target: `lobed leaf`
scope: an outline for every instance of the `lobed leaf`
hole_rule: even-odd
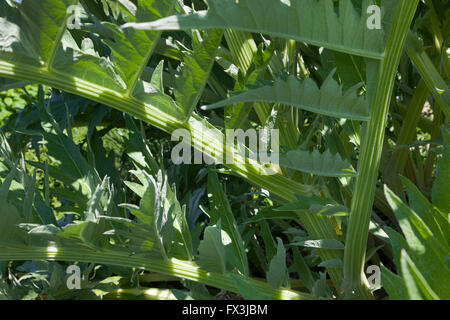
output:
[[[280,166],[296,170],[321,176],[336,177],[353,176],[354,172],[349,162],[341,158],[339,154],[333,154],[327,150],[323,154],[316,150],[315,149],[312,153],[304,150],[296,149],[298,150],[291,150],[285,153],[279,155],[279,160]]]
[[[267,276],[267,282],[274,288],[278,288],[282,286],[285,281],[287,277],[286,255],[286,251],[282,241],[280,238],[277,238],[277,252],[275,256],[271,259],[267,273],[266,278]]]
[[[383,58],[384,45],[383,30],[369,29],[367,25],[368,14],[366,12],[369,6],[375,3],[370,0],[363,0],[362,15],[358,14],[353,5],[351,0],[339,0],[339,14],[335,11],[333,0],[296,0],[284,1],[262,0],[242,0],[238,2],[231,0],[208,0],[208,11],[200,11],[185,15],[175,15],[152,22],[142,23],[132,23],[122,26],[145,30],[165,30],[206,29],[233,29],[266,34],[273,36],[296,40],[318,46],[356,55],[379,59]]]
[[[357,96],[357,90],[361,84],[352,87],[343,95],[343,86],[338,84],[333,78],[334,70],[324,82],[320,88],[317,85],[312,79],[308,78],[304,80],[300,80],[296,77],[291,75],[286,79],[277,78],[273,84],[250,90],[238,94],[227,99],[211,105],[203,107],[203,109],[213,109],[222,107],[233,104],[251,102],[264,102],[282,104],[292,106],[322,115],[338,118],[366,121],[370,119],[368,103],[363,97]]]

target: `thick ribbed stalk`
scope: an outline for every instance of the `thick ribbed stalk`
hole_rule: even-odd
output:
[[[59,247],[55,246],[45,247],[15,248],[4,248],[0,246],[0,261],[21,260],[37,260],[70,261],[87,262],[133,268],[142,268],[146,270],[185,279],[194,281],[233,292],[239,293],[232,279],[226,274],[207,272],[201,269],[193,262],[174,259],[165,260],[159,259],[152,259],[147,257],[131,256],[125,251],[108,249],[98,252],[88,249],[68,247]],[[257,290],[273,299],[288,300],[295,300],[314,299],[314,296],[288,289],[274,289],[264,282],[243,276],[239,276],[246,282]]]
[[[236,64],[242,71],[242,72],[246,72],[250,66],[254,55],[257,50],[257,46],[252,37],[251,33],[242,31],[226,29],[224,33],[225,37],[231,53]]]
[[[243,74],[246,74],[252,62],[254,55],[257,51],[257,47],[251,33],[243,31],[226,29],[224,33],[234,64],[238,67]],[[249,114],[251,109],[243,104],[237,104],[235,105],[227,106],[225,109],[226,127],[231,129],[242,127]],[[233,91],[239,91],[243,89],[242,84],[237,81]]]
[[[395,78],[407,35],[417,7],[419,0],[400,0],[397,9],[390,32],[388,36],[384,60],[380,64],[371,105],[371,119],[367,124],[363,138],[354,195],[353,195],[346,240],[344,263],[344,289],[355,293],[359,298],[366,298],[370,297],[363,268],[364,264],[370,220],[379,168],[390,100],[392,96]]]

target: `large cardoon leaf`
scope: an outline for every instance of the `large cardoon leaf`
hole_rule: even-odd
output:
[[[96,46],[90,37],[85,37],[78,43],[67,29],[66,22],[70,14],[68,9],[74,2],[67,0],[63,1],[51,0],[33,1],[25,0],[13,8],[2,3],[0,14],[0,65],[4,68],[15,69],[7,72],[7,76],[23,79],[31,69],[41,74],[35,81],[41,82],[42,78],[53,82],[53,86],[60,85],[78,94],[89,93],[98,96],[123,96],[136,98],[142,103],[174,115],[180,114],[175,102],[168,96],[154,88],[151,84],[141,81],[140,77],[159,38],[159,32],[130,30],[124,31],[111,24],[102,26],[110,31],[107,35],[113,38],[104,37],[112,52],[110,57],[106,57],[96,51]],[[130,21],[144,21],[158,18],[170,13],[173,6],[173,1],[168,0],[154,4],[144,1],[134,13],[130,13],[127,17]]]
[[[328,116],[356,120],[369,120],[369,109],[367,101],[362,97],[357,97],[357,90],[361,85],[359,84],[351,88],[344,94],[342,87],[332,78],[334,72],[329,75],[320,88],[317,85],[312,79],[300,80],[294,76],[290,76],[286,79],[277,79],[273,84],[243,92],[223,101],[204,107],[206,109],[211,109],[218,108],[233,104],[247,102],[256,102],[260,101],[294,106],[309,111]]]
[[[45,145],[48,149],[47,153],[59,166],[49,166],[47,172],[53,177],[63,182],[68,185],[72,185],[77,190],[81,191],[85,195],[89,197],[92,191],[88,183],[88,176],[93,172],[82,155],[79,146],[68,136],[63,133],[64,128],[61,128],[46,108],[45,102],[41,101],[37,106],[42,124],[42,129],[39,131],[30,131],[31,134],[41,136]],[[29,161],[30,164],[42,170],[47,170],[46,165],[41,162]]]
[[[406,242],[401,243],[402,249],[397,245],[394,249],[394,259],[399,268],[398,264],[402,265],[402,270],[409,271],[403,267],[404,263],[398,250],[405,249],[417,268],[434,292],[442,298],[448,298],[450,290],[450,280],[447,276],[450,271],[448,264],[445,260],[444,256],[448,254],[449,247],[445,243],[439,242],[430,229],[419,216],[419,215],[412,210],[398,197],[386,187],[385,194],[388,202],[395,214],[404,235]],[[408,275],[402,274],[406,282],[416,281],[413,279],[407,279]]]
[[[382,285],[389,295],[389,300],[408,300],[408,294],[404,280],[399,276],[395,274],[385,267],[381,265],[381,277]]]
[[[174,91],[177,102],[182,108],[186,119],[188,119],[192,113],[202,95],[216,57],[217,50],[222,39],[223,31],[219,30],[211,30],[201,34],[195,31],[193,33],[192,42],[193,48],[192,52],[186,52],[184,56],[184,65],[182,69],[182,76],[177,79]]]
[[[106,41],[112,52],[111,58],[113,63],[117,66],[126,82],[129,94],[132,92],[139,78],[147,64],[160,37],[161,31],[121,30],[117,25],[107,22],[103,24],[112,31],[113,38]],[[139,22],[156,20],[170,14],[174,6],[174,1],[170,0],[139,0],[137,8],[131,5],[129,14],[126,17],[127,21],[132,21]]]
[[[410,300],[420,300],[422,296],[428,300],[441,300],[438,296],[433,290],[423,275],[408,255],[405,250],[402,250],[401,255],[401,268]]]
[[[450,245],[450,225],[447,218],[434,206],[429,201],[411,181],[403,177],[402,176],[402,181],[406,189],[410,208],[416,212],[423,221],[438,239],[441,243]],[[438,172],[436,181],[440,181],[441,177]],[[439,188],[437,182],[434,183],[435,189]]]
[[[220,273],[226,273],[226,262],[225,247],[222,240],[221,230],[220,226],[210,226],[205,229],[204,234],[204,239],[200,242],[199,249],[199,254],[198,265],[202,268],[208,271]]]
[[[281,239],[277,237],[277,252],[270,262],[266,277],[268,282],[272,287],[277,288],[281,287],[285,282],[287,278],[288,270],[286,264],[286,250]]]
[[[10,191],[11,184],[17,172],[14,168],[10,172],[1,184],[0,187],[0,244],[9,244],[14,246],[19,245],[26,245],[29,237],[23,232],[17,228],[17,224],[23,221],[21,216],[17,208],[8,202],[8,195]]]
[[[66,29],[66,23],[68,15],[68,8],[75,3],[75,0],[44,0],[40,1],[28,0],[23,0],[17,5],[20,9],[20,13],[16,8],[6,7],[3,8],[0,19],[0,23],[2,31],[0,34],[0,52],[4,51],[8,54],[14,55],[14,59],[21,60],[34,60],[36,64],[47,66],[51,65],[56,54],[61,39]],[[3,18],[8,16],[8,19]]]
[[[367,8],[375,2],[371,0],[363,0],[362,15],[357,12],[353,6],[351,0],[339,0],[339,14],[337,14],[332,0],[293,0],[285,1],[263,0],[208,0],[209,10],[196,12],[186,15],[177,15],[161,19],[157,21],[138,24],[131,23],[124,26],[147,30],[169,30],[192,29],[198,28],[207,29],[227,28],[267,34],[272,36],[292,39],[323,47],[356,55],[379,59],[383,57],[384,46],[383,31],[379,29],[368,29],[367,24],[368,17]]]

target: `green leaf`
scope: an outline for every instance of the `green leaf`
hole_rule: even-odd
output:
[[[320,88],[317,85],[311,78],[301,80],[294,76],[290,76],[286,79],[279,78],[275,80],[273,84],[249,90],[231,97],[223,101],[204,107],[206,110],[219,108],[233,104],[251,102],[261,102],[274,103],[292,106],[319,114],[332,117],[366,121],[369,120],[369,109],[367,101],[364,98],[357,95],[357,90],[361,87],[361,83],[354,86],[343,93],[343,88],[333,78],[334,70],[326,79]]]
[[[163,75],[164,64],[164,60],[161,60],[158,64],[154,71],[153,71],[151,79],[151,84],[160,92],[164,92]]]
[[[352,168],[350,163],[341,158],[339,154],[333,154],[327,150],[325,152],[321,153],[315,149],[312,153],[301,149],[291,150],[279,155],[279,160],[280,166],[303,172],[329,177],[336,177],[353,176],[355,173]]]
[[[410,270],[412,267],[398,251],[407,250],[408,254],[413,262],[414,266],[422,275],[425,280],[436,294],[444,298],[447,296],[450,289],[450,281],[446,275],[450,272],[449,264],[444,261],[444,256],[448,254],[448,246],[444,243],[439,242],[420,217],[412,210],[405,205],[393,192],[386,188],[385,191],[386,197],[396,216],[406,240],[403,240],[395,233],[386,228],[394,248],[394,261],[401,270],[411,296],[417,299],[418,295],[412,282],[417,275],[413,277],[414,270]],[[406,275],[403,271],[407,271]]]
[[[352,0],[345,0],[339,1],[339,14],[338,16],[331,0],[297,0],[283,1],[261,0],[248,0],[236,2],[232,0],[208,0],[208,11],[201,11],[182,16],[178,15],[165,18],[157,21],[139,24],[131,23],[124,26],[147,30],[210,29],[233,29],[266,34],[276,37],[281,37],[352,54],[378,59],[383,58],[383,30],[370,30],[367,26],[367,18],[366,9],[374,1],[364,1],[363,5],[362,16],[357,13],[352,4]],[[251,11],[251,18],[247,15]]]
[[[314,295],[320,298],[330,299],[332,296],[332,292],[330,288],[327,283],[326,278],[327,280],[326,272],[320,272],[320,278],[316,281],[315,282],[312,291],[313,295]]]
[[[2,245],[13,246],[26,246],[30,244],[30,240],[28,235],[23,231],[17,228],[17,225],[23,221],[21,216],[15,206],[12,205],[6,202],[2,202],[4,203],[0,203],[0,242]]]
[[[210,224],[212,225],[217,224],[220,219],[222,230],[226,232],[231,239],[231,243],[225,246],[229,252],[227,256],[229,262],[244,274],[248,276],[249,272],[248,262],[243,240],[239,231],[229,203],[220,183],[216,172],[211,170],[210,169],[208,176],[208,197],[210,205]]]
[[[401,176],[401,179],[406,188],[410,207],[416,212],[436,237],[439,237],[439,241],[443,244],[447,242],[447,245],[450,245],[450,225],[447,219],[444,218],[437,210],[420,191],[411,181]],[[439,174],[435,177],[439,180]],[[435,181],[435,186],[437,186]]]
[[[198,265],[208,271],[215,272],[222,274],[226,273],[226,262],[225,247],[222,241],[222,232],[220,226],[209,226],[205,228],[203,240],[200,242],[199,249]]]
[[[329,203],[325,200],[315,195],[312,195],[309,197],[297,195],[297,201],[290,203],[274,209],[276,211],[283,211],[281,212],[290,211],[305,210],[309,210],[314,206],[318,206],[322,207],[328,204]]]
[[[335,268],[343,268],[343,261],[340,259],[334,259],[330,260],[322,261],[318,266],[318,267]]]
[[[112,51],[111,59],[114,64],[120,71],[121,77],[125,80],[127,88],[127,93],[132,94],[138,82],[139,78],[147,64],[161,35],[161,31],[145,31],[130,29],[125,31],[115,24],[106,22],[102,24],[107,27],[111,32],[113,37],[105,41]],[[135,14],[130,14],[126,16],[127,21],[134,22],[152,21],[163,17],[169,14],[173,11],[175,1],[171,0],[139,0],[137,5]]]
[[[192,241],[185,216],[185,208],[182,209],[176,197],[175,193],[167,184],[167,175],[166,177],[160,169],[156,174],[156,180],[145,171],[140,170],[131,172],[139,181],[141,185],[133,183],[126,183],[133,190],[142,195],[139,207],[129,204],[124,204],[120,206],[127,208],[133,215],[137,217],[137,223],[125,223],[130,229],[119,229],[114,231],[131,238],[133,240],[126,244],[131,250],[141,250],[152,255],[156,253],[161,256],[167,259],[171,256],[181,259],[192,260],[193,256]]]
[[[383,266],[381,266],[381,278],[382,286],[387,292],[389,296],[389,299],[394,300],[408,300],[408,294],[404,280],[399,276],[391,272],[390,270]]]
[[[55,216],[52,209],[45,203],[39,191],[35,191],[34,206],[34,207],[40,218],[43,224],[51,224],[57,226],[58,226]]]
[[[409,299],[414,300],[422,300],[424,296],[426,299],[430,299],[430,298],[434,300],[439,299],[435,293],[432,290],[426,281],[420,273],[404,249],[401,254],[401,268],[404,280],[405,280],[407,291],[408,291]]]
[[[184,63],[182,70],[182,75],[176,79],[176,85],[174,91],[177,103],[182,106],[186,120],[191,116],[201,97],[206,84],[209,78],[211,70],[215,61],[216,53],[222,39],[223,31],[219,30],[204,31],[201,35],[200,31],[192,31],[192,44],[193,48],[192,52],[185,52],[183,57]]]
[[[423,42],[418,37],[415,33],[411,32],[408,35],[407,43],[405,48],[408,55],[416,67],[439,106],[446,115],[450,117],[450,106],[443,95],[447,91],[449,90],[447,83],[442,78],[439,72],[434,65],[432,61],[425,51]]]
[[[286,255],[286,251],[282,241],[280,238],[277,238],[277,252],[275,256],[271,259],[267,273],[266,278],[267,276],[267,282],[274,288],[279,288],[285,283],[287,276]]]
[[[438,161],[436,172],[436,178],[433,185],[432,194],[432,199],[433,205],[437,206],[439,209],[445,213],[450,213],[449,189],[450,191],[450,131],[444,127],[442,130],[442,135],[444,142],[444,146],[442,156]]]
[[[273,209],[274,211],[283,212],[279,215],[286,218],[294,219],[298,217],[297,213],[313,213],[318,215],[331,217],[334,216],[348,216],[348,210],[346,207],[336,204],[328,203],[328,201],[321,198],[315,195],[309,197],[298,195],[296,196],[298,200],[280,207]],[[296,213],[290,212],[292,211],[296,211]],[[259,215],[263,214],[261,212]]]
[[[38,57],[41,63],[48,67],[52,65],[54,59],[59,46],[60,41],[66,29],[66,21],[69,14],[68,7],[75,4],[75,0],[43,0],[38,2],[31,0],[23,0],[20,5],[20,10],[22,17],[21,26],[26,34],[33,47],[28,47],[30,56],[33,58]]]
[[[254,223],[259,222],[265,220],[275,219],[288,220],[294,220],[298,218],[297,214],[291,210],[281,211],[279,211],[279,208],[274,209],[268,208],[269,209],[262,210],[255,215],[253,216],[243,223],[247,224],[248,223]]]
[[[407,242],[410,248],[420,253],[425,253],[429,249],[433,250],[436,255],[445,255],[447,251],[444,245],[437,241],[434,235],[428,227],[418,215],[401,201],[390,189],[386,187],[385,190],[386,199],[394,212],[405,236]]]
[[[273,237],[271,232],[270,227],[267,221],[264,220],[259,223],[260,227],[261,237],[263,238],[266,255],[268,261],[271,261],[276,254],[277,252],[277,248]]]
[[[405,249],[409,247],[406,241],[400,233],[391,228],[386,226],[385,228],[384,228],[389,238],[389,242],[392,248],[393,252],[393,259],[394,263],[396,266],[400,266],[401,249]]]
[[[292,250],[293,254],[295,271],[297,271],[299,277],[309,291],[311,292],[315,282],[311,271],[305,260],[301,254],[299,249],[292,246]]]
[[[183,206],[182,210],[175,210],[175,219],[174,224],[179,233],[178,232],[180,238],[179,240],[183,245],[185,249],[186,253],[186,258],[189,260],[193,260],[193,249],[192,238],[186,216],[186,206]]]

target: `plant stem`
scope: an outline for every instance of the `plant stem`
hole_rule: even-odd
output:
[[[408,108],[408,111],[404,119],[397,141],[397,145],[405,145],[410,143],[413,141],[418,123],[424,106],[429,94],[425,81],[421,80],[418,85],[415,91]],[[403,148],[394,151],[388,164],[386,167],[384,176],[389,187],[399,195],[401,194],[401,182],[399,176],[403,173],[409,152],[408,148]]]
[[[88,249],[68,247],[53,247],[7,248],[0,247],[0,261],[17,260],[40,260],[88,262],[134,268],[142,268],[146,270],[198,282],[214,287],[237,293],[239,292],[234,283],[228,274],[223,274],[208,272],[201,269],[193,262],[174,259],[165,260],[159,259],[152,259],[136,256],[130,256],[128,252],[108,249],[98,252]],[[282,288],[278,289],[274,289],[264,282],[243,276],[241,276],[243,280],[260,292],[274,299],[290,300],[291,299],[315,299],[312,295]]]
[[[371,294],[368,289],[368,285],[364,273],[364,264],[370,220],[379,168],[390,101],[392,94],[397,70],[408,32],[416,10],[419,0],[400,0],[398,6],[388,38],[384,59],[380,63],[371,106],[371,118],[366,127],[362,142],[360,159],[359,159],[355,190],[352,200],[351,211],[347,233],[344,260],[344,284],[343,288],[345,292],[355,294],[360,298],[370,298]]]

